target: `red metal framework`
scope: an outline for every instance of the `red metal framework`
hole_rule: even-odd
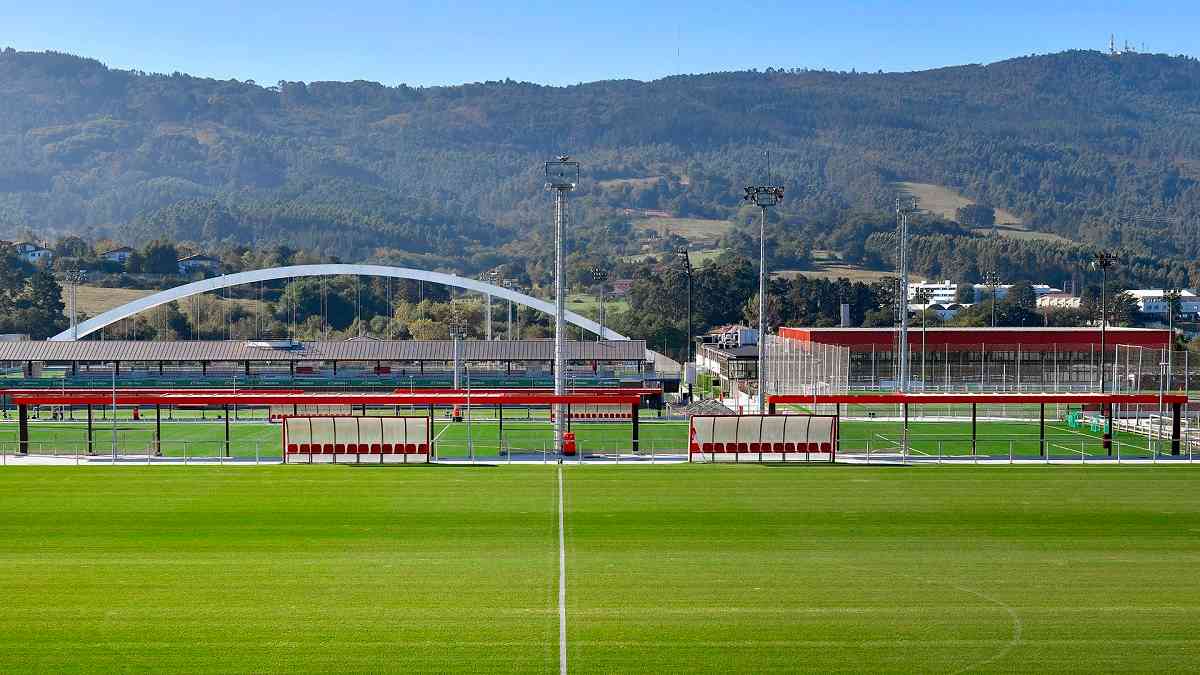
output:
[[[163,390],[112,389],[106,390],[12,390],[3,392],[18,409],[18,444],[20,454],[27,454],[29,446],[28,406],[86,406],[88,410],[89,440],[93,407],[122,406],[189,407],[225,407],[225,450],[229,453],[230,439],[228,410],[230,406],[290,406],[313,405],[388,406],[426,406],[430,408],[461,405],[480,406],[529,405],[542,406],[584,404],[629,405],[632,415],[632,446],[635,452],[639,447],[639,423],[638,410],[642,401],[642,395],[617,389],[592,393],[570,393],[559,395],[544,391],[518,389],[482,391],[446,390],[437,392],[385,393],[212,390]],[[155,415],[155,445],[161,437],[160,415]]]
[[[1045,404],[1099,405],[1106,419],[1102,440],[1105,451],[1112,452],[1112,418],[1114,406],[1137,405],[1170,405],[1172,415],[1171,455],[1179,455],[1181,447],[1181,425],[1182,409],[1188,402],[1187,394],[1116,393],[886,393],[801,395],[797,394],[772,395],[768,397],[769,412],[774,415],[778,404],[821,405],[835,405],[840,425],[841,405],[868,404],[884,404],[899,405],[903,412],[904,428],[907,435],[910,405],[939,404],[969,404],[971,408],[971,442],[974,455],[977,439],[977,404],[1038,404],[1040,408],[1039,431],[1041,454],[1045,453]]]
[[[923,404],[984,403],[1038,403],[1144,405],[1158,404],[1160,395],[1152,393],[948,393],[915,393],[883,392],[856,394],[776,394],[768,397],[769,404],[904,404],[919,405]],[[1164,404],[1186,403],[1188,399],[1185,394],[1164,394],[1161,399]]]

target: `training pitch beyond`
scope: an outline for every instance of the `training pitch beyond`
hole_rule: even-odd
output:
[[[7,570],[0,577],[0,668],[3,672],[149,670],[192,671],[470,671],[559,672],[564,652],[571,672],[769,671],[878,672],[1187,670],[1200,655],[1194,628],[1200,618],[1200,471],[1185,467],[1033,467],[691,466],[611,467],[554,466],[266,467],[251,471],[218,467],[10,468],[0,472],[0,555]]]

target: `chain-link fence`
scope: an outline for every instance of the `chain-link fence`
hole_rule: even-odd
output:
[[[849,388],[850,350],[841,346],[799,341],[772,335],[768,337],[765,349],[767,391],[772,394],[828,394],[847,393]]]
[[[1098,347],[1066,348],[1056,345],[994,344],[942,346],[923,350],[919,337],[909,354],[911,359],[909,392],[1100,392],[1102,380],[1106,391],[1158,391],[1160,378],[1169,391],[1189,392],[1200,382],[1200,359],[1185,351],[1174,351],[1116,344],[1111,346],[1102,361]],[[899,389],[899,364],[895,350],[872,348],[852,351],[848,358],[848,387],[858,391],[893,391]]]

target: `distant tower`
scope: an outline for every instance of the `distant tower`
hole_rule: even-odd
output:
[[[1109,46],[1110,56],[1116,56],[1116,51],[1115,34],[1110,34],[1110,42]]]

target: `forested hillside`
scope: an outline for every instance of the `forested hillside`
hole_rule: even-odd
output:
[[[1013,210],[1030,226],[1090,245],[1116,246],[1137,255],[1172,258],[1184,267],[1200,253],[1200,63],[1191,58],[1077,51],[906,74],[839,73],[781,69],[672,77],[654,82],[611,81],[556,88],[509,81],[426,88],[388,87],[368,82],[282,82],[271,85],[115,70],[93,60],[55,53],[27,53],[0,51],[0,235],[50,237],[71,231],[135,244],[157,236],[200,244],[293,244],[345,259],[384,258],[476,270],[516,257],[540,270],[549,201],[542,188],[541,161],[567,151],[584,162],[585,178],[577,195],[577,248],[585,255],[627,254],[631,210],[653,210],[680,217],[744,220],[739,187],[765,178],[761,150],[771,148],[773,173],[789,190],[772,231],[777,243],[800,258],[817,246],[872,263],[871,235],[891,228],[887,210],[899,180],[946,185],[979,202]],[[945,223],[926,223],[936,237],[966,237]]]

